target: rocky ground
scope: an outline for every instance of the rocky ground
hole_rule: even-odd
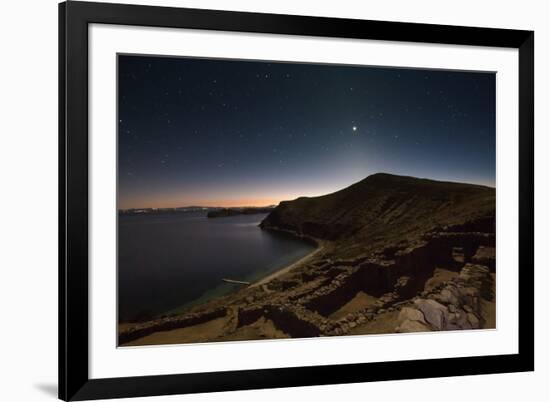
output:
[[[344,194],[321,197],[280,206],[262,223],[264,229],[284,231],[316,241],[322,249],[313,256],[270,280],[193,308],[184,313],[142,323],[124,324],[119,327],[119,345],[136,345],[277,338],[474,329],[495,327],[495,263],[494,190],[479,186],[455,185],[387,175],[366,180],[364,184],[343,190]],[[298,224],[294,216],[309,215],[307,220]],[[362,196],[370,201],[357,209]],[[339,211],[334,211],[335,205],[344,205]],[[396,178],[392,186],[386,185]]]

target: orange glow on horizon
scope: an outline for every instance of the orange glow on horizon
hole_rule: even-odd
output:
[[[272,205],[277,205],[282,201],[295,199],[295,196],[291,196],[287,198],[253,198],[231,199],[223,199],[217,200],[207,199],[201,200],[181,201],[173,200],[167,201],[145,202],[142,204],[137,204],[127,205],[121,202],[120,209],[143,208],[172,208],[193,206],[210,207],[264,207]]]
[[[290,193],[283,193],[273,192],[257,196],[252,192],[240,197],[214,197],[202,196],[191,197],[179,194],[169,194],[156,196],[152,194],[139,197],[119,197],[118,202],[118,209],[124,210],[128,209],[155,208],[172,208],[196,206],[201,207],[264,207],[272,205],[277,205],[281,202],[294,200],[300,197],[315,197],[325,195],[335,191],[338,189],[326,188],[320,188],[315,191],[298,191]]]

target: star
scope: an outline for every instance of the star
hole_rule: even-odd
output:
[[[353,126],[352,129],[355,133],[356,132],[358,128],[356,127],[358,126]]]

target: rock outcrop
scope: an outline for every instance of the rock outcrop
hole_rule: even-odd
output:
[[[448,282],[442,284],[428,293],[423,293],[423,297],[415,298],[410,306],[404,307],[401,311],[398,318],[399,322],[396,332],[417,332],[421,326],[428,330],[440,331],[445,330],[476,329],[481,328],[483,321],[480,300],[483,298],[491,301],[493,297],[494,281],[487,266],[467,264],[462,269],[459,276]]]

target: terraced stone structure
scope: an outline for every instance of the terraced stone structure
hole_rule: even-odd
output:
[[[130,344],[175,343],[293,337],[301,337],[495,328],[495,190],[487,187],[455,183],[449,183],[383,174],[377,174],[336,193],[314,198],[300,198],[294,201],[283,202],[260,224],[263,230],[276,230],[315,241],[320,249],[316,254],[293,269],[265,283],[252,285],[232,294],[190,309],[183,313],[125,327],[118,332],[120,345]]]

